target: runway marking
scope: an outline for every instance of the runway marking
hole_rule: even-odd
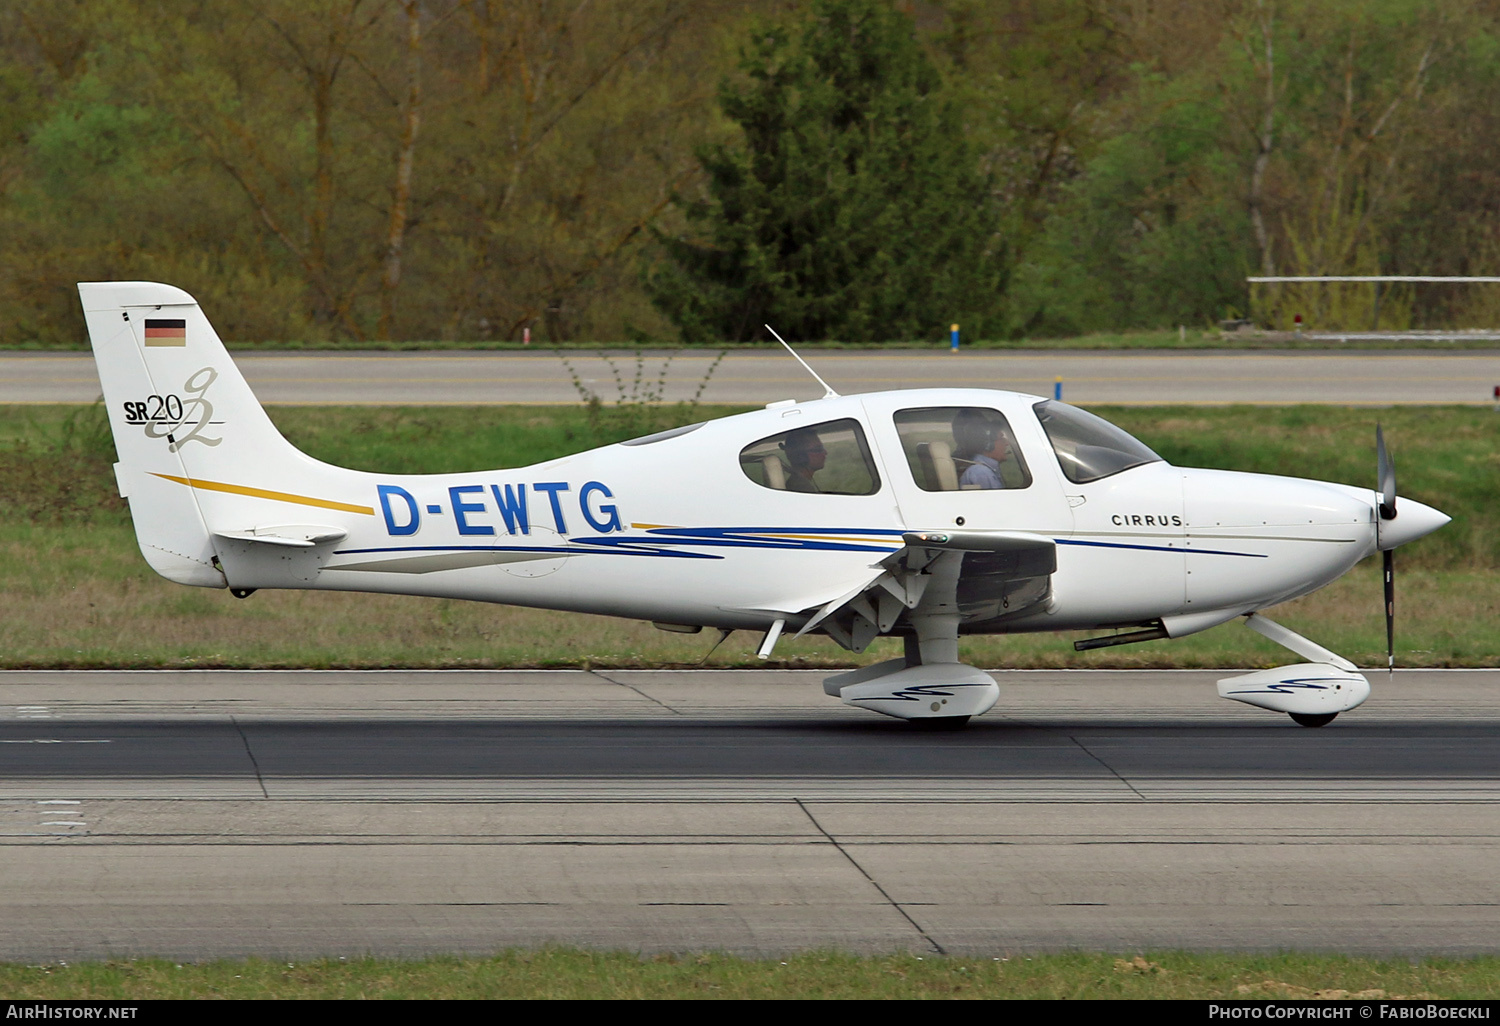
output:
[[[56,799],[37,800],[36,805],[47,807],[40,812],[42,816],[72,815],[74,819],[42,819],[38,825],[42,827],[87,827],[81,808],[82,802],[78,800]],[[59,831],[53,830],[47,832],[54,835],[77,836],[77,831]],[[56,806],[71,806],[66,811],[54,808]]]
[[[112,739],[0,739],[0,744],[81,744],[112,743]]]

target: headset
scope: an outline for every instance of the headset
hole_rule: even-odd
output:
[[[968,409],[963,409],[955,416],[952,425],[957,452],[969,455],[987,453],[993,449],[996,441],[1004,429],[1003,424],[985,411]]]
[[[809,465],[811,452],[820,449],[827,451],[821,438],[813,427],[795,429],[787,434],[786,439],[778,444],[785,454],[790,465],[794,467],[805,467]]]

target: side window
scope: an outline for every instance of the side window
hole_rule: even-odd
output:
[[[879,490],[880,482],[862,429],[856,420],[847,419],[802,427],[754,442],[741,451],[739,459],[742,470],[756,484],[776,490],[826,494],[871,495]]]
[[[905,455],[916,484],[925,491],[1003,489],[1022,489],[1030,486],[1032,478],[1005,417],[998,411],[986,408],[924,408],[898,411],[894,419]]]

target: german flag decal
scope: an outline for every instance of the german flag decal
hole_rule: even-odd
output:
[[[186,341],[185,319],[149,319],[145,319],[145,346],[150,347],[185,347]]]

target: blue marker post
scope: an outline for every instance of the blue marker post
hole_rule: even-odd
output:
[[[955,323],[950,326],[950,338],[951,352],[958,353],[960,342],[960,331],[958,323]]]
[[[1061,401],[1062,395],[1063,380],[1061,376],[1055,378],[1054,389],[1054,400]]]

